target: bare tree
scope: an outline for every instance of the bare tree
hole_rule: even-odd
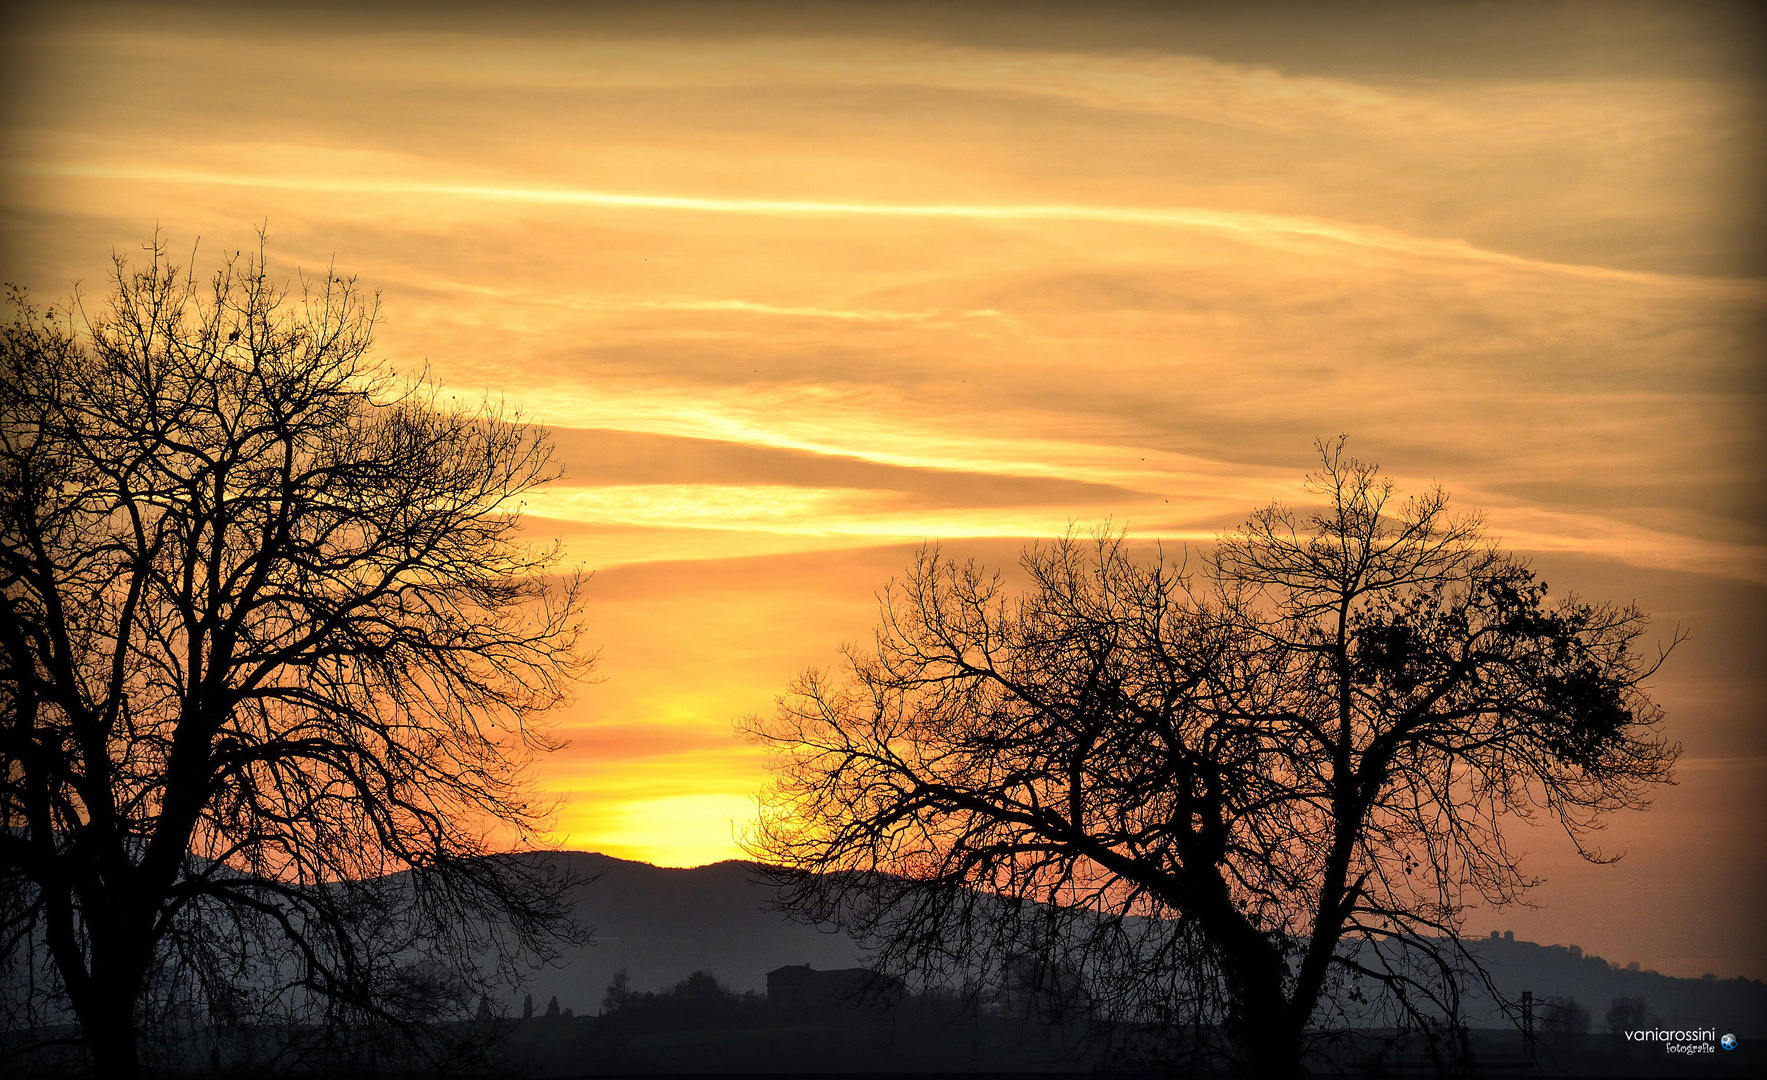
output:
[[[297,294],[271,280],[259,255],[232,258],[206,283],[170,264],[157,240],[145,267],[117,258],[113,292],[100,310],[39,314],[16,289],[0,347],[0,704],[0,884],[8,968],[41,973],[38,1002],[62,1002],[78,1023],[98,1074],[123,1078],[139,1073],[138,1018],[156,1003],[193,990],[212,1021],[292,1013],[330,1022],[432,1018],[441,986],[467,1007],[486,985],[567,935],[561,887],[536,859],[516,855],[546,820],[527,780],[531,757],[554,746],[535,722],[583,669],[577,579],[549,577],[557,549],[532,549],[519,538],[519,496],[555,475],[544,433],[491,406],[461,407],[371,358],[377,302],[334,274],[302,279]]]
[[[1622,996],[1613,997],[1604,1018],[1606,1028],[1619,1052],[1624,1055],[1630,1055],[1636,1051],[1636,1047],[1628,1037],[1628,1033],[1644,1028],[1649,1021],[1649,1012],[1646,1000],[1641,996]]]
[[[1548,1042],[1552,1048],[1554,1056],[1558,1061],[1570,1063],[1581,1048],[1583,1038],[1590,1030],[1592,1017],[1588,1009],[1579,1004],[1574,997],[1548,999],[1541,1022]]]
[[[1645,999],[1640,996],[1622,996],[1613,997],[1605,1017],[1607,1030],[1619,1041],[1623,1042],[1625,1033],[1642,1027],[1647,1023],[1648,1009]]]
[[[1343,457],[1341,439],[1309,480],[1320,509],[1266,508],[1221,540],[1198,576],[1160,560],[1137,563],[1118,534],[1035,545],[1021,559],[1030,584],[1013,595],[1000,576],[927,550],[884,595],[875,651],[849,651],[845,676],[801,675],[772,718],[747,724],[775,752],[775,770],[750,852],[782,870],[788,906],[805,918],[840,922],[876,951],[879,962],[925,979],[988,980],[1033,949],[1083,977],[1094,1016],[1225,1034],[1238,1067],[1258,1077],[1298,1076],[1309,1032],[1333,1024],[1333,1009],[1379,1007],[1414,1030],[1451,1037],[1458,1029],[1460,992],[1479,969],[1458,938],[1467,905],[1512,903],[1533,883],[1505,841],[1506,827],[1543,816],[1560,824],[1589,859],[1588,833],[1610,810],[1644,806],[1648,786],[1666,780],[1678,750],[1659,737],[1660,713],[1641,688],[1659,661],[1639,657],[1640,612],[1567,597],[1554,602],[1524,564],[1481,542],[1478,519],[1452,516],[1440,490],[1401,502],[1375,468]]]

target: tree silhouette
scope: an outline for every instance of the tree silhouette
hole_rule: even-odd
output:
[[[1626,1033],[1644,1028],[1648,1022],[1648,1006],[1643,996],[1622,996],[1613,997],[1604,1018],[1607,1031],[1611,1034],[1614,1044],[1622,1054],[1630,1055],[1637,1049]]]
[[[1623,1043],[1625,1032],[1644,1027],[1647,1021],[1648,1009],[1645,999],[1640,996],[1616,996],[1611,1002],[1605,1017],[1607,1030]]]
[[[1542,1020],[1546,1036],[1558,1061],[1569,1062],[1580,1048],[1582,1037],[1588,1033],[1592,1020],[1589,1010],[1579,1004],[1574,997],[1548,999]]]
[[[99,1075],[136,1076],[140,1010],[189,992],[211,1017],[301,1015],[331,1023],[431,1017],[438,987],[450,987],[461,1015],[525,954],[552,949],[565,924],[562,888],[535,859],[492,852],[521,847],[545,818],[525,779],[531,755],[554,746],[534,723],[582,669],[577,580],[547,577],[557,549],[531,549],[519,539],[519,496],[554,476],[545,434],[490,406],[463,408],[371,359],[377,302],[334,274],[302,279],[296,294],[269,278],[261,255],[229,258],[207,283],[171,265],[157,239],[145,267],[117,258],[113,291],[100,311],[42,315],[14,290],[0,368],[0,815],[0,887],[8,968],[31,972],[39,1017],[60,1001],[77,1020]]]
[[[804,918],[840,923],[874,951],[878,963],[925,980],[985,984],[1035,952],[1081,979],[1094,1016],[1192,1034],[1192,1046],[1223,1030],[1236,1066],[1258,1077],[1298,1076],[1307,1040],[1341,1009],[1381,1008],[1452,1053],[1461,989],[1481,972],[1458,938],[1466,904],[1514,902],[1532,882],[1504,840],[1506,826],[1544,816],[1563,826],[1588,858],[1587,834],[1609,810],[1642,806],[1649,785],[1666,779],[1678,751],[1657,734],[1661,716],[1641,687],[1656,665],[1636,653],[1642,614],[1571,597],[1554,602],[1523,563],[1482,542],[1477,517],[1453,517],[1440,490],[1401,502],[1374,467],[1344,457],[1341,442],[1320,447],[1324,467],[1308,479],[1319,509],[1264,508],[1222,539],[1196,576],[1161,559],[1137,563],[1118,534],[1035,545],[1021,558],[1029,585],[1012,595],[1001,576],[928,550],[884,593],[874,651],[849,651],[843,678],[809,671],[794,683],[775,716],[746,726],[773,749],[775,770],[749,850],[781,870],[787,906]]]

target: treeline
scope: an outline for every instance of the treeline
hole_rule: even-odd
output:
[[[710,972],[696,971],[666,990],[640,992],[631,989],[628,969],[621,968],[614,976],[602,1000],[600,1020],[603,1024],[633,1031],[683,1030],[735,1026],[761,1022],[770,1016],[767,996],[755,991],[738,992],[727,987]]]

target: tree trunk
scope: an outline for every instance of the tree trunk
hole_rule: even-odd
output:
[[[1304,1075],[1301,1059],[1302,1037],[1311,1009],[1297,1019],[1286,988],[1291,970],[1286,955],[1271,937],[1252,923],[1234,902],[1225,880],[1218,871],[1220,852],[1189,852],[1203,871],[1190,873],[1185,891],[1205,933],[1214,941],[1227,999],[1225,1033],[1233,1047],[1239,1072],[1256,1080],[1297,1080]]]
[[[1252,1080],[1299,1080],[1306,1075],[1302,1062],[1303,1033],[1290,1022],[1288,1010],[1274,1004],[1262,1006],[1238,1000],[1231,1007],[1227,1033],[1234,1045],[1242,1074]],[[1256,997],[1267,1002],[1271,995],[1259,993]],[[1283,1000],[1278,988],[1273,996],[1278,1003]]]
[[[112,908],[89,921],[90,943],[90,975],[84,981],[83,993],[70,995],[81,1029],[81,1035],[92,1056],[93,1075],[104,1080],[137,1080],[142,1074],[138,1047],[137,1008],[152,960],[152,948],[145,943],[150,933],[144,910],[122,911]]]
[[[135,999],[131,989],[100,988],[87,1008],[80,1012],[82,1037],[90,1050],[94,1076],[106,1080],[137,1080],[142,1075],[135,1024]]]
[[[1279,1031],[1274,1026],[1251,1044],[1241,1047],[1246,1075],[1256,1080],[1298,1080],[1306,1075],[1301,1058],[1301,1041],[1297,1033]]]
[[[1226,1032],[1237,1053],[1240,1071],[1254,1080],[1297,1080],[1304,1075],[1301,1056],[1305,1018],[1297,1022],[1284,986],[1289,966],[1279,950],[1248,926],[1226,938],[1221,953],[1221,964],[1229,999]]]

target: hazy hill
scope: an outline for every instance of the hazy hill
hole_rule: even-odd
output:
[[[557,857],[568,869],[596,879],[578,890],[581,920],[595,928],[596,943],[573,953],[563,967],[536,973],[532,996],[543,1005],[551,995],[580,1014],[594,1014],[616,970],[627,968],[634,991],[669,987],[694,971],[707,970],[732,989],[765,991],[765,972],[789,964],[809,964],[818,968],[845,968],[859,964],[860,951],[847,936],[796,923],[766,906],[775,898],[773,887],[754,881],[755,871],[748,863],[725,862],[692,869],[663,868],[593,853],[561,852]]]
[[[1595,1031],[1605,1030],[1604,1016],[1613,1000],[1620,996],[1644,998],[1649,1011],[1648,1022],[1653,1026],[1676,1028],[1715,1028],[1720,1034],[1730,1032],[1747,1039],[1767,1037],[1767,983],[1744,979],[1685,979],[1644,971],[1616,968],[1600,957],[1582,954],[1576,946],[1542,945],[1526,941],[1486,938],[1473,943],[1471,951],[1487,965],[1499,990],[1514,999],[1526,988],[1537,996],[1573,998],[1592,1013]]]
[[[765,990],[765,972],[787,964],[810,964],[820,969],[858,965],[860,950],[848,937],[795,923],[768,907],[776,892],[759,881],[749,863],[727,862],[691,869],[669,869],[592,853],[562,852],[556,857],[574,871],[597,878],[580,888],[578,900],[584,921],[596,927],[597,943],[574,952],[563,967],[537,973],[532,991],[541,1006],[553,995],[580,1014],[594,1014],[616,969],[627,968],[633,990],[662,990],[697,970],[709,971],[734,990]],[[1595,1031],[1604,1030],[1603,1017],[1615,996],[1644,997],[1652,1021],[1679,1027],[1712,1027],[1748,1038],[1767,1037],[1767,984],[1743,979],[1705,980],[1672,978],[1652,972],[1621,970],[1571,947],[1482,938],[1472,948],[1490,967],[1499,989],[1513,998],[1526,988],[1539,997],[1573,997],[1592,1013]]]

